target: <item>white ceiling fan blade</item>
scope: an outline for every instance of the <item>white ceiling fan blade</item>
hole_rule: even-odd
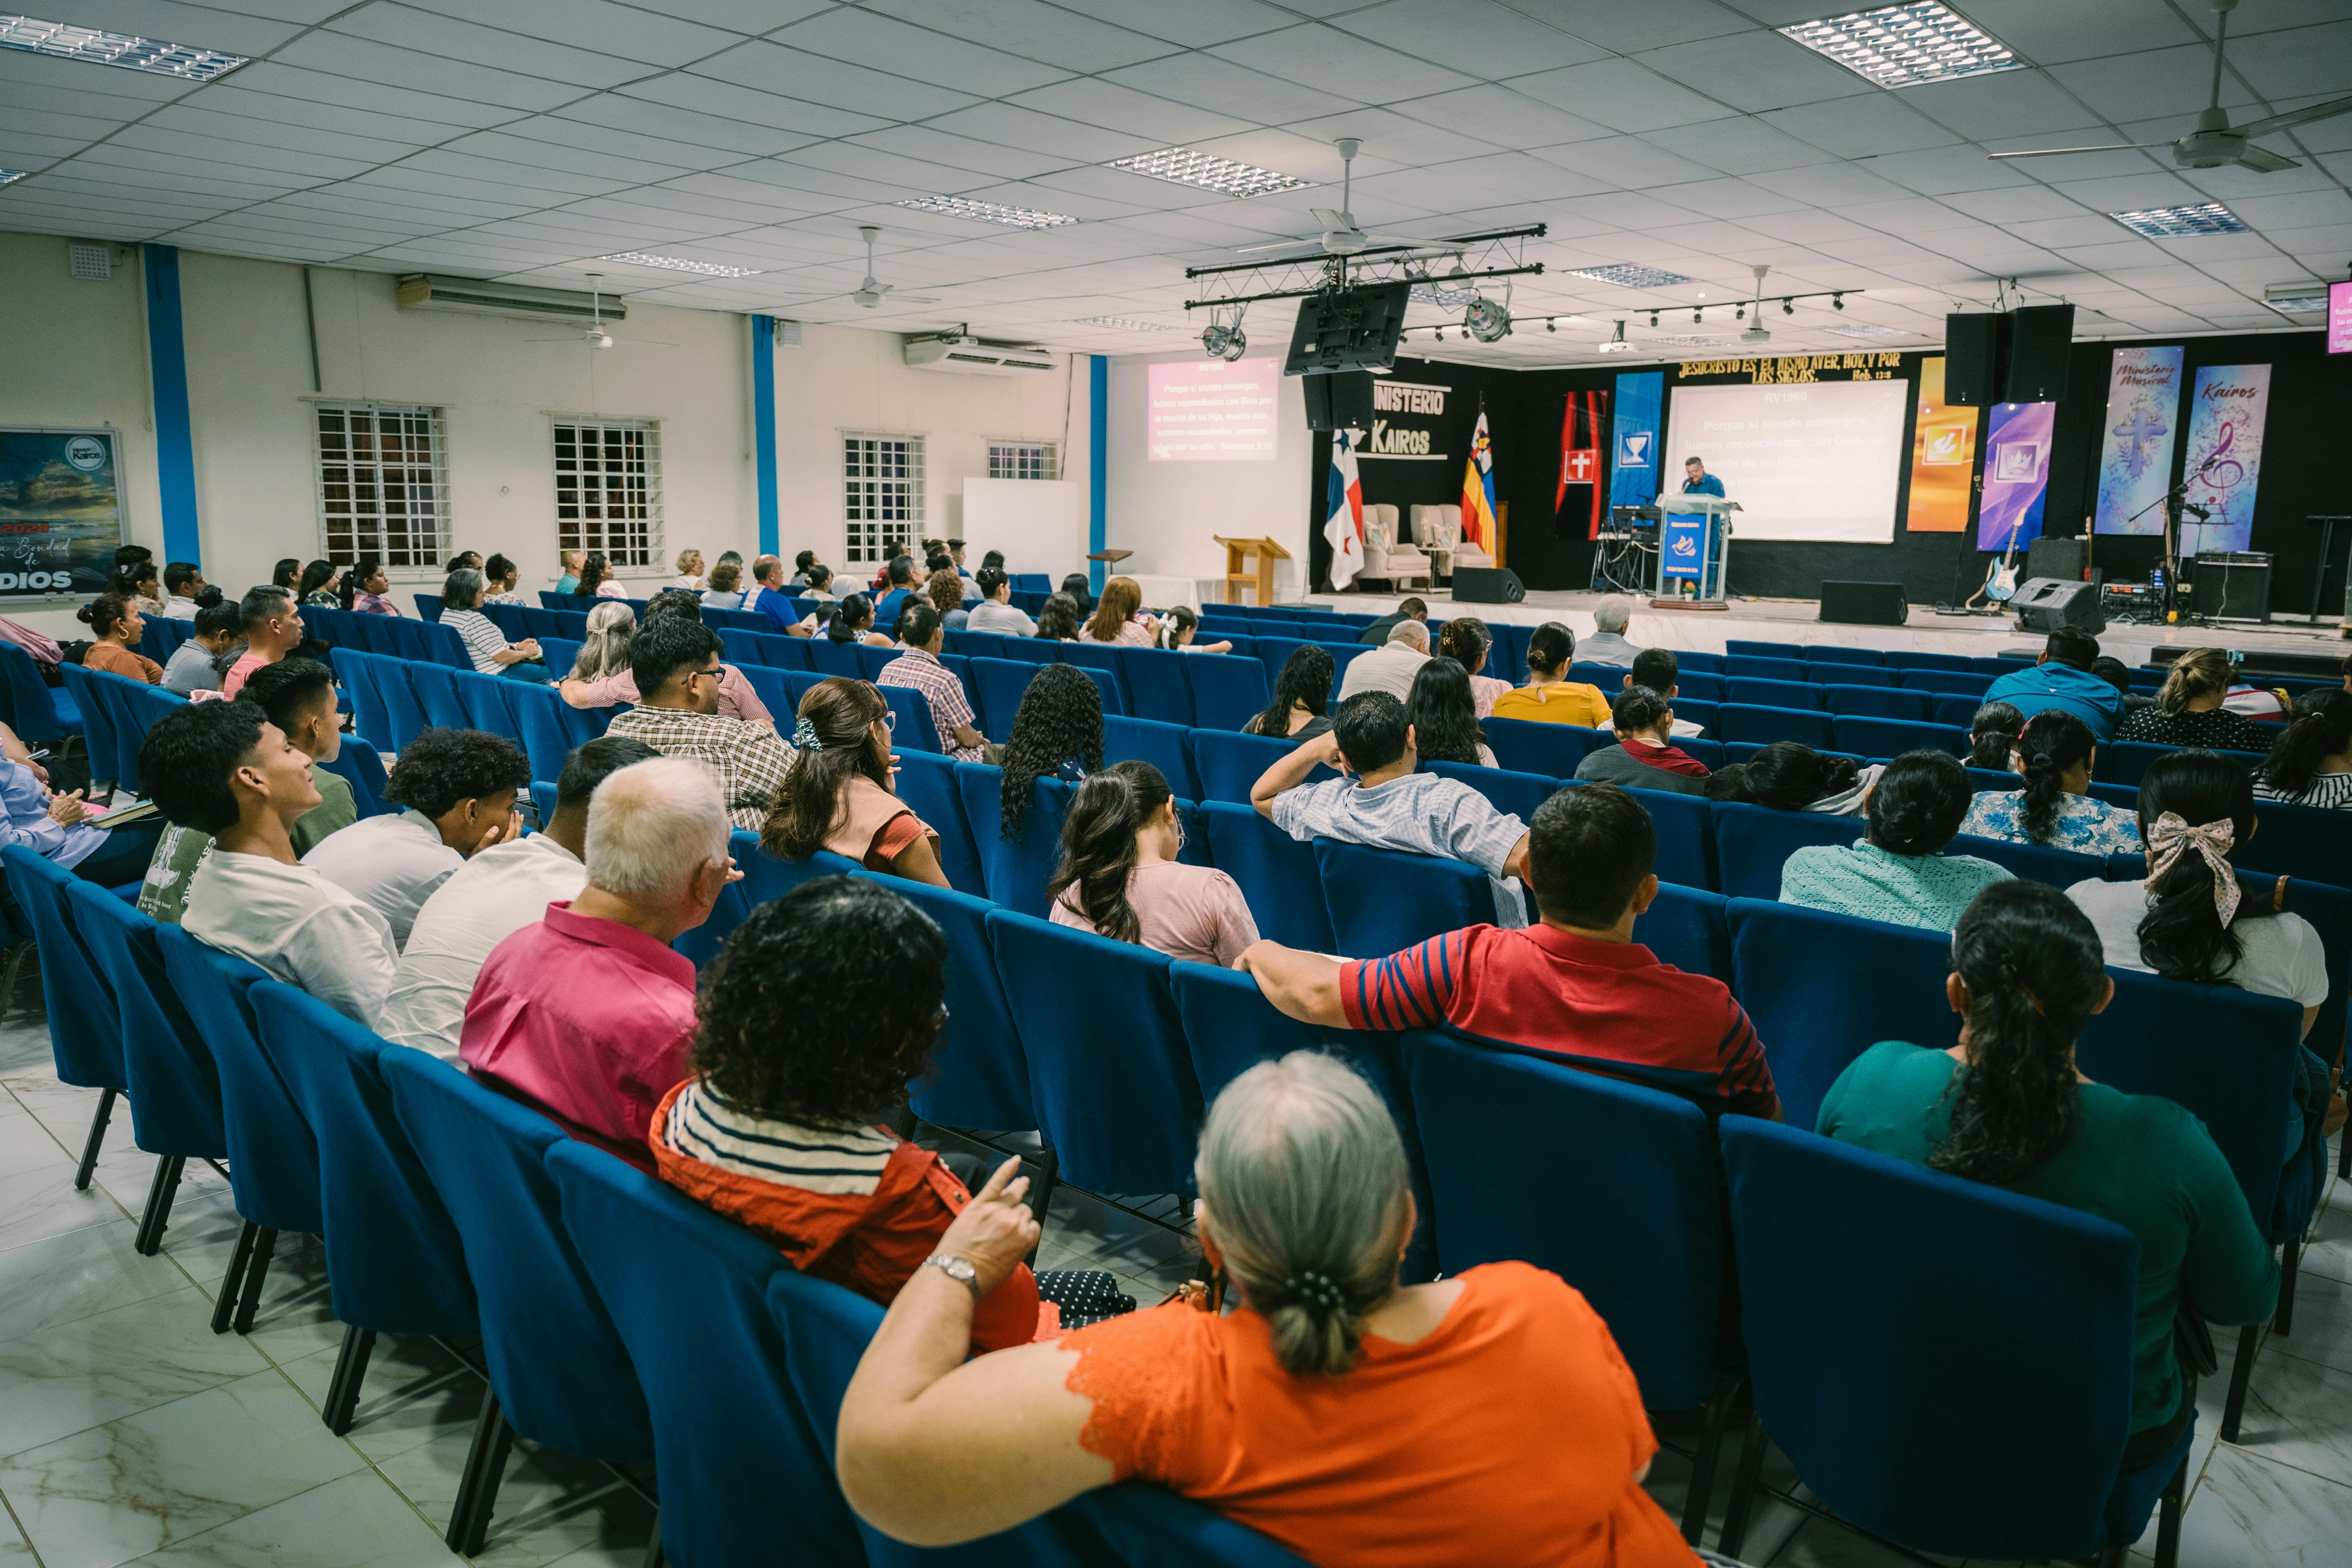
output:
[[[1341,210],[1324,208],[1309,208],[1310,214],[1327,231],[1351,230],[1357,226],[1351,213]]]
[[[1989,158],[1998,160],[2132,150],[2149,150],[2170,147],[2172,142],[2159,143],[2117,144],[1998,153],[1988,154]]]
[[[2352,112],[2352,97],[2347,97],[2231,128],[2239,134],[2253,137]]]
[[[667,348],[674,348],[679,345],[670,342],[654,340],[644,340],[630,338],[615,338],[612,341],[615,346],[651,346]]]
[[[2273,173],[2302,166],[2298,161],[2251,144],[2238,153],[2235,162],[2242,166],[2262,173]]]
[[[1318,246],[1320,242],[1319,237],[1308,237],[1259,244],[1242,247],[1236,247],[1234,254],[1250,254],[1300,246]]]
[[[930,304],[940,302],[935,297],[910,296],[902,294],[898,297],[898,302],[915,304]]]

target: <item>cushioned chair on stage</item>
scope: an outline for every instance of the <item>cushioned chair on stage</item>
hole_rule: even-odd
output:
[[[1338,953],[1365,959],[1386,957],[1447,931],[1496,921],[1496,895],[1485,871],[1465,862],[1346,843],[1318,836],[1312,844]]]
[[[1787,1455],[1805,1486],[1842,1517],[1898,1547],[1955,1558],[2122,1561],[2162,1499],[2157,1568],[2173,1568],[2194,1422],[2158,1463],[2130,1473],[2119,1469],[2131,1418],[2137,1248],[2130,1233],[2112,1222],[1753,1119],[1727,1116],[1720,1124],[1746,1344],[1760,1432],[1751,1428],[1719,1550],[1738,1553],[1768,1437]]]
[[[1293,948],[1321,952],[1337,951],[1311,843],[1293,838],[1248,805],[1212,799],[1197,806],[1213,864],[1239,885],[1262,936]]]
[[[1790,854],[1801,847],[1852,844],[1864,837],[1867,825],[1859,817],[1788,811],[1738,803],[1714,803],[1709,806],[1717,872],[1717,888],[1732,898],[1773,900],[1779,897],[1783,865]]]
[[[1265,668],[1255,657],[1244,657],[1237,648],[1230,655],[1199,654],[1180,655],[1188,660],[1185,670],[1192,698],[1195,726],[1220,731],[1235,731],[1267,707],[1271,697]]]
[[[54,1065],[60,1082],[101,1091],[76,1173],[76,1190],[88,1188],[117,1099],[129,1088],[121,1016],[110,981],[79,931],[68,890],[78,879],[28,848],[12,844],[0,848],[9,890],[35,942]]]

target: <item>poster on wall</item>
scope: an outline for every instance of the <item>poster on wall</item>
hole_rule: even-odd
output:
[[[2190,478],[2185,495],[2180,542],[2184,555],[2209,551],[2244,551],[2249,545],[2262,456],[2271,365],[2203,366],[2197,374],[2187,439],[2184,473]],[[2186,507],[2204,507],[2210,514],[2201,523]]]
[[[2103,439],[2095,526],[2097,532],[2158,535],[2163,531],[2163,509],[2159,504],[2168,490],[2174,450],[2184,350],[2182,346],[2121,348],[2115,352]]]
[[[1992,409],[1987,425],[1986,457],[1979,509],[1977,548],[1981,551],[2022,550],[2042,533],[2054,425],[2055,403],[2000,404]]]
[[[1971,481],[1979,428],[1979,408],[1949,405],[1945,400],[1945,358],[1930,355],[1921,361],[1911,474],[1905,523],[1907,531],[1959,532],[1966,530],[1972,495]]]
[[[1610,503],[1614,506],[1645,506],[1657,495],[1657,468],[1664,379],[1663,372],[1621,374],[1616,377],[1615,396],[1616,405],[1610,459],[1611,471]]]
[[[0,427],[0,601],[98,593],[105,589],[122,535],[122,508],[117,464],[117,434],[109,428]]]

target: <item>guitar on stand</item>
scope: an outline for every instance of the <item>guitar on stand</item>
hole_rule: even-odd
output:
[[[1965,610],[1976,610],[1981,602],[1987,612],[2000,614],[1999,606],[2013,597],[2018,588],[2018,570],[2014,562],[2015,550],[2022,521],[2021,516],[2013,525],[2004,552],[2000,561],[1990,565],[1985,584],[1962,605]]]

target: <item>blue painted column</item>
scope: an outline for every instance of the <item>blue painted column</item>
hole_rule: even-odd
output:
[[[759,553],[774,555],[780,549],[775,414],[774,361],[774,319],[756,314],[752,319],[753,340],[752,372],[755,433],[755,461],[757,483]]]
[[[1101,552],[1107,546],[1108,394],[1108,357],[1092,354],[1089,370],[1089,482],[1090,500],[1088,552]],[[1092,591],[1098,596],[1106,583],[1106,563],[1095,561],[1089,564]]]
[[[201,537],[197,512],[177,247],[149,243],[143,247],[152,405],[163,538],[163,560],[200,563]]]

